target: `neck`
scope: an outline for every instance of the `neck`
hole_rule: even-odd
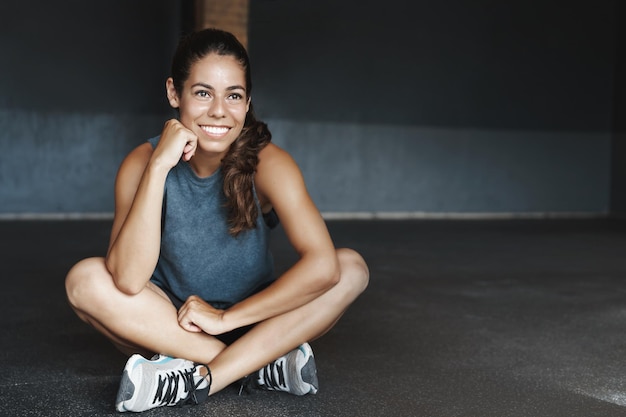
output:
[[[221,165],[221,160],[224,155],[214,155],[212,156],[202,155],[198,152],[191,158],[188,162],[190,166],[196,175],[201,178],[205,178],[210,176],[214,174]]]

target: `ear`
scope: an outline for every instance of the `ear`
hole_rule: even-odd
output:
[[[246,107],[246,114],[249,111],[251,102],[251,97],[248,97]]]
[[[166,82],[166,92],[169,103],[173,108],[177,108],[180,106],[179,99],[176,89],[175,89],[173,80],[170,76]]]

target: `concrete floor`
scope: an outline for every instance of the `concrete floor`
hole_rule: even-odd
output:
[[[329,334],[312,344],[317,360],[321,389],[317,396],[296,397],[281,393],[261,392],[239,397],[234,387],[225,390],[198,407],[157,409],[142,414],[148,416],[389,416],[559,417],[626,416],[626,221],[604,220],[468,221],[328,221],[337,246],[350,246],[362,252],[371,267],[371,285]],[[116,416],[113,404],[125,359],[104,338],[74,317],[65,300],[63,278],[72,264],[83,257],[105,254],[110,224],[106,221],[28,222],[0,222],[0,261],[4,285],[0,295],[0,416]],[[274,240],[277,269],[286,268],[294,257],[279,229]]]

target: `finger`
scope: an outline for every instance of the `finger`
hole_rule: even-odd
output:
[[[181,323],[181,327],[185,330],[191,332],[195,332],[197,333],[202,332],[202,329],[193,323],[189,322],[185,322],[187,323]]]
[[[184,152],[183,155],[183,160],[188,161],[192,158],[195,153],[195,151],[190,151],[192,152]]]
[[[197,328],[199,328],[193,322],[192,318],[185,312],[179,312],[178,319],[179,325],[186,330],[192,331],[192,329]]]
[[[187,161],[191,159],[195,153],[196,147],[196,140],[192,140],[188,142],[187,142],[183,150],[183,158],[186,162]]]
[[[178,317],[177,318],[180,325],[183,326],[184,323],[192,323],[193,321],[190,317],[190,311],[188,307],[189,306],[184,305],[179,309],[178,313]]]

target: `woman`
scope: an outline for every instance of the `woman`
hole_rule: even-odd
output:
[[[318,386],[314,358],[308,342],[326,333],[367,286],[369,274],[365,261],[351,249],[335,249],[324,222],[306,190],[300,170],[289,154],[270,142],[271,136],[266,125],[256,119],[252,110],[250,63],[244,47],[228,32],[208,28],[182,38],[172,62],[172,76],[166,80],[166,95],[179,118],[167,121],[160,135],[133,149],[120,166],[115,185],[115,213],[107,257],[81,260],[70,271],[65,281],[69,302],[80,318],[95,327],[124,352],[131,355],[125,367],[116,402],[117,411],[142,411],[160,406],[199,402],[244,377],[260,388],[280,390],[299,395],[317,392]],[[275,278],[268,243],[268,232],[279,220],[300,259],[283,274]]]

